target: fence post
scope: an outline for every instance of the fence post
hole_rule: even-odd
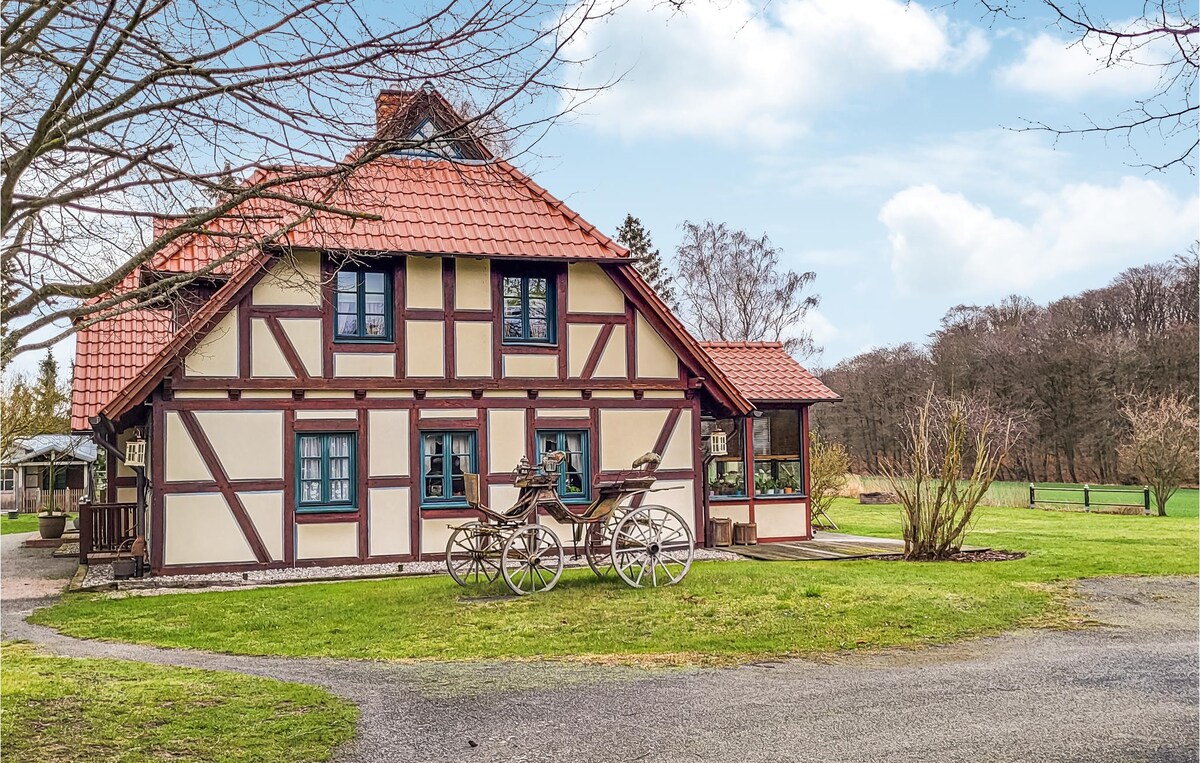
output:
[[[1151,514],[1150,501],[1150,490],[1148,486],[1144,486],[1143,489],[1144,511],[1144,515],[1148,516]]]
[[[1035,485],[1031,482],[1029,486],[1029,508],[1031,509],[1035,508]]]
[[[1083,490],[1084,504],[1085,512],[1090,512],[1090,504],[1089,485],[1084,483]]]
[[[89,502],[81,502],[79,506],[79,524],[80,528],[79,541],[79,560],[81,564],[87,564],[89,555],[92,549],[93,517],[92,504]]]

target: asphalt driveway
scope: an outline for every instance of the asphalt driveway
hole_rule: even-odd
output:
[[[3,536],[3,637],[29,639],[64,655],[112,657],[237,671],[323,685],[357,703],[362,711],[358,740],[336,758],[342,763],[373,761],[582,761],[630,763],[634,761],[1048,761],[1197,761],[1198,614],[1196,580],[1176,578],[1130,578],[1087,581],[1081,587],[1099,626],[1077,631],[1025,631],[926,650],[841,656],[823,662],[797,661],[722,669],[665,672],[556,663],[447,664],[252,658],[74,640],[24,622],[24,614],[50,601],[57,583],[22,585],[36,567],[26,557],[48,552],[18,550],[12,536]]]

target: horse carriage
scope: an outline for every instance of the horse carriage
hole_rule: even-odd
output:
[[[654,488],[656,470],[661,458],[650,452],[633,461],[633,468],[596,485],[596,497],[582,513],[574,513],[562,502],[557,490],[559,469],[567,454],[552,450],[533,466],[523,457],[513,473],[513,483],[520,491],[514,506],[500,512],[481,503],[479,474],[464,474],[464,490],[469,506],[480,513],[483,519],[454,526],[447,544],[446,561],[449,573],[459,585],[493,581],[500,577],[516,595],[552,590],[562,574],[565,563],[563,543],[551,527],[537,522],[539,510],[571,528],[576,559],[581,548],[591,570],[601,578],[614,574],[631,587],[674,585],[685,577],[694,558],[692,529],[676,511],[660,505],[635,505],[641,496],[667,488]]]

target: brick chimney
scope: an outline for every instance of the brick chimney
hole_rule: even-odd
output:
[[[377,136],[382,134],[386,128],[392,125],[396,114],[410,101],[414,94],[412,91],[383,90],[379,94],[376,101],[376,132]]]

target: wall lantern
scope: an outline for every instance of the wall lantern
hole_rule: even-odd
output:
[[[708,437],[708,451],[710,456],[722,456],[727,455],[728,451],[727,446],[727,436],[725,432],[718,428],[714,428],[710,433]]]
[[[135,430],[135,438],[126,444],[125,461],[125,466],[130,467],[146,467],[146,443],[141,434],[140,430]]]

